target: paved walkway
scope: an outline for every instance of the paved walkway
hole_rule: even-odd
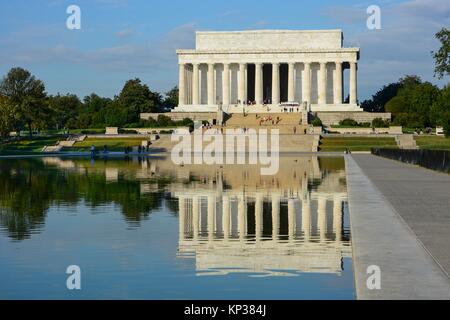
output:
[[[361,155],[346,156],[346,167],[353,252],[356,291],[358,299],[450,299],[450,279],[443,269],[448,268],[450,252],[447,248],[450,235],[449,203],[450,193],[450,176],[371,155]],[[380,266],[381,272],[381,290],[368,290],[366,283],[368,276],[367,267],[372,265]]]
[[[450,272],[450,175],[380,157],[369,155],[353,155],[354,159],[364,172],[389,201],[417,236],[431,254],[443,268],[448,276]]]

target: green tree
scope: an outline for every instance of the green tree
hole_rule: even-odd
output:
[[[46,119],[42,118],[48,114],[48,111],[46,99],[45,87],[42,81],[37,79],[27,70],[20,68],[12,68],[4,78],[0,81],[0,95],[7,97],[13,105],[17,108],[21,115],[22,123],[27,126],[31,137],[33,126],[40,127]]]
[[[439,88],[428,82],[422,82],[419,77],[410,75],[404,77],[399,80],[400,86],[397,95],[388,101],[385,106],[386,111],[393,113],[394,123],[410,127],[425,127],[435,124],[430,115],[431,107],[438,97],[439,95]]]
[[[94,93],[90,95],[85,97],[82,104],[79,109],[78,117],[72,121],[69,121],[68,128],[100,128],[105,127],[105,114],[113,100],[101,97]]]
[[[173,108],[177,106],[178,106],[179,96],[179,91],[177,86],[176,86],[170,90],[171,91],[166,92],[164,101],[163,103],[164,107],[169,108]]]
[[[404,96],[395,96],[387,102],[385,106],[385,110],[392,113],[393,114],[403,113],[407,111],[407,103]]]
[[[161,101],[162,99],[160,94],[156,92],[152,92],[147,85],[141,83],[141,79],[135,78],[137,79],[128,80],[125,84],[119,95],[116,99],[121,108],[121,113],[122,117],[121,124],[136,122],[138,122],[140,113],[145,112],[157,112],[161,105]]]
[[[401,86],[401,82],[395,82],[384,86],[378,91],[373,95],[371,99],[363,101],[360,106],[366,111],[369,112],[384,112],[386,103],[394,97],[396,96]]]
[[[64,96],[58,94],[55,96],[50,96],[48,100],[49,102],[49,108],[52,114],[52,122],[57,129],[66,128],[69,120],[77,117],[80,112],[80,109],[82,105],[81,102],[77,96],[73,94],[68,94]]]
[[[0,138],[4,138],[9,137],[9,133],[13,130],[13,126],[15,121],[14,107],[6,97],[1,97],[0,95]]]
[[[448,84],[440,91],[438,96],[432,105],[430,109],[430,118],[433,124],[439,126],[443,126],[449,122],[450,118],[450,84]]]
[[[444,75],[450,75],[450,30],[444,27],[440,31],[435,34],[435,38],[440,41],[441,45],[438,51],[436,52],[433,51],[431,52],[435,61],[435,65],[434,74],[436,76],[440,79],[444,77]]]

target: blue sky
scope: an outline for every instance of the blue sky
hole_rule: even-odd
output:
[[[25,67],[45,82],[48,94],[74,93],[82,97],[92,92],[111,97],[118,93],[127,79],[138,77],[153,90],[164,92],[177,84],[177,61],[175,52],[176,48],[194,48],[195,30],[305,29],[342,29],[344,33],[344,46],[360,46],[361,52],[358,74],[359,100],[369,97],[383,85],[395,81],[406,74],[415,74],[440,86],[448,82],[448,78],[439,81],[433,77],[433,62],[430,51],[439,48],[433,34],[442,27],[450,25],[450,0],[361,1],[241,0],[214,1],[210,0],[168,0],[164,1],[142,0],[22,0],[8,1],[2,0],[0,4],[0,74],[4,75],[13,66]],[[380,6],[382,30],[369,30],[366,26],[366,8],[373,4]],[[81,9],[81,30],[70,30],[66,29],[67,7],[76,3]]]

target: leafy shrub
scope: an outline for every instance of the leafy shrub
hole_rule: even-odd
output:
[[[356,126],[354,127],[358,126],[358,122],[352,119],[348,118],[345,119],[340,121],[339,124],[343,126]]]
[[[313,119],[311,123],[313,126],[322,126],[322,120],[321,122],[320,118],[317,117]]]
[[[120,134],[137,134],[139,133],[135,130],[125,129],[119,129],[118,132]]]
[[[372,127],[379,128],[384,128],[389,127],[390,124],[388,120],[384,120],[381,118],[374,118],[372,122]]]
[[[97,130],[91,129],[93,130],[86,129],[88,130],[81,130],[80,133],[83,134],[101,134],[103,133],[104,135],[105,131],[106,130]]]
[[[159,116],[158,114],[157,122],[160,127],[164,127],[173,126],[175,125],[174,121],[169,117],[161,114]]]
[[[450,137],[450,117],[447,117],[443,122],[443,128],[444,132],[446,138]]]

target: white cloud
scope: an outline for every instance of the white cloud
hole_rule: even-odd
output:
[[[135,33],[133,29],[129,28],[125,28],[125,29],[120,30],[116,32],[115,31],[115,36],[119,38],[127,38],[131,37]]]
[[[447,83],[448,79],[440,80],[433,78],[434,62],[430,52],[437,49],[439,44],[434,35],[441,28],[450,24],[450,2],[446,0],[411,0],[398,3],[389,3],[380,7],[382,30],[367,30],[366,23],[367,16],[365,9],[361,10],[351,9],[346,11],[346,7],[336,8],[325,10],[325,12],[336,12],[334,18],[344,22],[344,15],[349,14],[348,23],[343,24],[345,38],[344,45],[361,47],[361,56],[358,70],[360,93],[360,97],[364,99],[374,93],[383,85],[396,80],[407,74],[417,74],[425,80],[441,85]]]

